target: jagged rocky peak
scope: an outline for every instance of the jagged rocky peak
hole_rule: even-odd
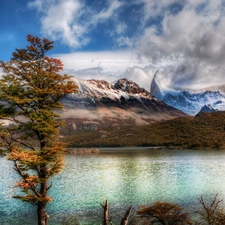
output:
[[[79,88],[79,89],[78,93],[74,93],[68,95],[63,99],[68,101],[70,100],[75,101],[79,98],[80,100],[82,97],[83,101],[86,101],[88,97],[89,99],[98,101],[102,99],[102,98],[106,99],[111,99],[115,101],[119,100],[121,96],[123,96],[127,99],[131,97],[132,99],[135,95],[137,99],[143,97],[152,99],[152,95],[147,91],[143,88],[142,88],[136,83],[132,81],[125,78],[122,79],[117,80],[119,81],[112,82],[108,82],[104,80],[95,80],[97,79],[84,80],[76,79],[76,82]]]
[[[92,80],[87,80],[87,82],[91,84],[97,86],[95,87],[105,90],[109,89],[107,90],[115,89],[113,84],[108,82],[104,80],[100,80],[90,79]]]
[[[150,85],[150,93],[151,95],[156,97],[157,98],[161,100],[163,99],[163,95],[159,85],[158,86],[157,77],[158,72],[157,70],[154,76]]]
[[[214,86],[197,89],[193,89],[181,87],[171,86],[172,84],[169,80],[165,73],[164,73],[159,70],[155,74],[151,82],[150,87],[150,94],[155,97],[159,99],[165,103],[175,108],[184,112],[189,115],[195,115],[200,112],[203,105],[207,106],[209,104],[214,107],[215,107],[219,110],[225,110],[225,85],[223,84],[218,86]]]
[[[100,129],[104,127],[118,127],[128,125],[128,126],[145,125],[158,121],[171,119],[182,116],[187,116],[184,113],[169,106],[155,98],[148,92],[144,89],[139,87],[136,83],[127,79],[121,79],[112,83],[102,80],[83,80],[77,79],[76,81],[79,88],[78,93],[73,93],[69,94],[62,99],[62,103],[64,106],[64,110],[60,111],[60,117],[66,121],[66,126],[62,133],[67,134],[71,134],[75,132]]]
[[[202,113],[209,113],[218,111],[216,110],[209,104],[205,105],[201,108],[201,110],[195,115],[197,116],[201,114]]]
[[[118,90],[121,90],[130,94],[141,94],[147,96],[151,95],[147,91],[143,88],[142,88],[136,83],[132,81],[127,79],[128,78],[122,78],[124,79],[119,79],[118,81],[114,83],[114,88]]]
[[[94,79],[86,80],[86,82],[100,89],[105,90],[109,90],[120,91],[125,92],[129,94],[141,94],[147,96],[151,95],[149,94],[150,93],[143,88],[142,88],[136,83],[126,78],[122,78],[112,83],[110,83],[104,80],[96,80]]]

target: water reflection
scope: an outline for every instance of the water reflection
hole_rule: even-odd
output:
[[[184,150],[179,151],[152,150],[147,152],[129,152],[117,153],[109,151],[98,155],[85,155],[75,156],[71,155],[66,157],[66,168],[62,173],[54,178],[53,182],[54,186],[50,193],[54,200],[48,207],[48,210],[52,216],[51,224],[57,224],[58,219],[70,213],[76,213],[82,220],[90,221],[90,217],[97,221],[88,224],[99,224],[99,214],[101,214],[101,208],[99,203],[107,199],[110,203],[113,212],[119,209],[125,209],[130,205],[147,205],[159,200],[162,201],[167,201],[184,205],[191,205],[197,203],[196,199],[202,195],[213,195],[218,192],[221,198],[225,198],[223,191],[225,190],[225,152],[199,151]],[[12,187],[15,180],[15,172],[11,169],[12,165],[6,159],[0,158],[1,163],[0,174],[0,224],[23,224],[15,219],[27,214],[35,215],[35,209],[29,206],[11,198],[12,194]],[[34,224],[31,218],[30,224]],[[13,214],[15,220],[11,219]],[[30,222],[26,220],[25,225]]]

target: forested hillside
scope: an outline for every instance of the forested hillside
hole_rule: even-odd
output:
[[[204,113],[196,117],[188,117],[178,118],[171,120],[159,122],[144,126],[128,126],[120,128],[112,127],[105,129],[89,132],[78,133],[72,136],[66,137],[64,139],[70,147],[79,147],[84,146],[89,147],[96,146],[94,147],[113,146],[165,146],[172,147],[193,148],[197,147],[208,148],[220,148],[225,146],[225,112],[216,112],[212,113]]]

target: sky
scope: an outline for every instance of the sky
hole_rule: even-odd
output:
[[[179,87],[186,88],[198,88],[225,83],[225,0],[0,0],[0,50],[0,60],[9,61],[15,48],[23,48],[27,45],[26,36],[30,34],[54,41],[54,48],[47,55],[61,59],[64,65],[63,72],[81,79],[103,79],[111,82],[124,77],[134,81],[148,90],[153,76],[157,71],[157,79],[159,83],[169,88]]]

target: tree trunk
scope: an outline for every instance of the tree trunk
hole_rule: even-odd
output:
[[[37,210],[38,218],[38,225],[48,225],[48,223],[49,215],[47,213],[45,207],[46,209],[46,203],[42,203],[40,202],[39,201]]]
[[[48,167],[44,166],[40,169],[42,177],[41,175],[41,178],[44,180],[42,184],[41,182],[40,189],[40,193],[43,199],[41,199],[44,201],[39,201],[38,203],[38,207],[37,211],[38,215],[38,225],[48,225],[48,222],[49,216],[46,211],[46,206],[47,202],[44,199],[46,197],[48,188],[47,187],[48,178],[47,177],[47,168]]]
[[[104,212],[104,218],[103,225],[108,225],[109,220],[108,216],[109,217],[108,213],[109,213],[108,203],[107,199],[105,205],[101,204],[102,208],[103,206]]]

